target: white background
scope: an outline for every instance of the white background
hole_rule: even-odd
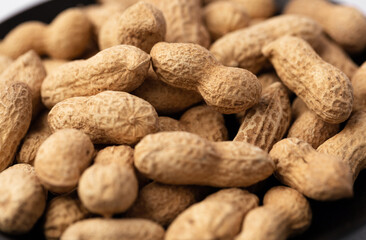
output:
[[[39,3],[47,1],[45,0],[0,0],[0,22],[9,17],[19,12],[32,6],[33,5]],[[347,3],[347,4],[355,6],[362,10],[365,14],[366,12],[366,0],[335,0],[338,2]],[[62,1],[64,0],[60,0],[58,1]]]

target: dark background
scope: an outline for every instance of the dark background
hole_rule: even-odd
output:
[[[321,202],[309,200],[313,211],[313,221],[311,227],[302,235],[292,238],[294,240],[362,240],[366,239],[366,170],[360,174],[355,183],[354,188],[354,198],[331,202]],[[0,40],[13,28],[22,22],[30,20],[37,20],[45,22],[51,22],[56,15],[63,10],[70,7],[90,4],[96,2],[92,0],[55,0],[48,1],[21,13],[1,23],[0,24]],[[20,236],[7,236],[0,233],[0,240],[26,240],[43,239],[40,227],[41,223],[38,223],[32,232],[26,235]],[[366,53],[363,53],[353,57],[359,65],[363,63]],[[267,181],[266,190],[269,186],[278,184],[276,180],[272,177]],[[278,0],[279,10],[288,0]],[[230,123],[233,119],[229,117],[227,119]],[[264,193],[263,191],[260,195]]]

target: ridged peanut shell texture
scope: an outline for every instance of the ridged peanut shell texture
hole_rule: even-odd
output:
[[[165,239],[168,240],[204,239],[233,239],[234,236],[239,233],[242,221],[247,213],[254,208],[258,206],[258,197],[244,190],[233,188],[221,190],[209,196],[202,201],[193,205],[182,213],[172,222],[167,231]]]
[[[126,216],[130,218],[143,218],[151,220],[165,226],[169,225],[178,215],[191,205],[197,201],[196,193],[199,189],[197,187],[189,186],[180,186],[168,185],[156,182],[152,182],[145,186],[140,190],[139,195],[137,199],[131,208],[127,211]]]
[[[275,176],[283,183],[297,190],[310,198],[323,201],[328,200],[335,200],[352,196],[353,194],[352,185],[353,187],[352,175],[349,166],[345,163],[337,156],[320,153],[313,149],[310,144],[296,138],[286,138],[276,143],[270,152],[270,155],[276,165]]]
[[[82,172],[90,165],[92,157],[94,153],[94,147],[88,136],[80,131],[73,129],[63,129],[54,133],[43,142],[38,151],[35,160],[34,166],[38,177],[44,186],[52,192],[59,193],[65,193],[74,189],[77,185]]]
[[[277,16],[263,22],[247,28],[235,31],[225,35],[214,43],[210,48],[210,50],[217,59],[220,62],[226,66],[239,67],[246,69],[254,73],[259,72],[265,64],[266,60],[261,51],[264,46],[281,37],[287,35],[291,35],[300,37],[314,44],[317,43],[319,37],[322,31],[321,27],[314,21],[308,18],[296,15],[290,15],[286,16]]]
[[[288,96],[287,90],[282,83],[277,82],[266,88],[259,103],[252,108],[245,112],[242,123],[233,141],[242,141],[247,142],[259,147],[268,152],[276,142],[282,139],[290,124],[291,118],[291,108]]]
[[[317,150],[319,152],[333,155],[337,156],[342,159],[342,161],[348,165],[353,175],[353,180],[355,180],[362,169],[366,168],[366,111],[358,111],[353,113],[347,123],[344,129],[340,132],[320,145]]]
[[[22,55],[13,62],[8,68],[4,70],[0,76],[0,86],[3,88],[13,82],[17,81],[26,83],[31,90],[32,98],[33,118],[37,115],[40,109],[42,108],[41,103],[41,98],[40,93],[41,85],[43,81],[46,76],[46,72],[41,60],[39,56],[32,50]]]
[[[353,108],[356,110],[366,110],[366,63],[363,63],[360,67],[356,72],[352,78],[352,84],[354,91],[354,104]]]
[[[149,178],[166,184],[189,185],[203,185],[219,187],[242,187],[251,185],[267,178],[272,174],[274,166],[272,161],[267,154],[259,148],[244,142],[211,142],[202,138],[195,134],[184,132],[159,132],[161,133],[151,134],[147,136],[138,143],[135,148],[135,166],[141,173]]]
[[[32,117],[32,96],[30,88],[24,83],[17,82],[9,84],[5,89],[0,91],[0,134],[1,138],[0,147],[0,172],[9,166],[13,160],[17,149],[22,139],[27,133]]]
[[[285,36],[269,44],[263,48],[263,53],[272,63],[283,83],[300,98],[304,101],[308,108],[317,114],[323,121],[335,124],[347,120],[351,113],[353,104],[353,89],[349,78],[337,68],[326,62],[321,59],[307,42],[299,38],[290,36]]]
[[[164,41],[166,30],[166,25],[164,17],[161,11],[151,4],[144,2],[139,2],[124,11],[120,16],[119,14],[110,18],[103,26],[99,34],[99,45],[101,49],[112,47],[112,46],[122,44],[135,46],[149,53],[152,47],[158,42]],[[114,21],[114,24],[108,23],[110,21]],[[111,29],[104,29],[106,28],[113,28]]]
[[[80,96],[90,96],[108,90],[123,91],[128,92],[132,91],[142,84],[148,72],[150,64],[150,56],[143,51],[133,46],[123,45],[118,45],[100,52],[96,55],[86,60],[77,60],[63,65],[46,77],[42,84],[41,93],[42,97],[42,101],[46,107],[51,108],[59,102],[68,98]]]
[[[312,212],[308,201],[303,195],[294,189],[282,186],[278,186],[270,189],[265,195],[263,201],[263,206],[251,210],[247,215],[244,220],[241,233],[234,240],[284,240],[291,236],[299,234],[305,231],[310,226],[312,218]]]
[[[79,129],[88,135],[95,144],[134,144],[146,135],[158,131],[158,117],[156,111],[149,103],[144,100],[124,92],[110,91],[106,91],[90,97],[79,97],[71,98],[59,103],[50,111],[48,121],[52,132],[58,129],[71,128]]]
[[[220,64],[208,50],[196,44],[182,43],[158,43],[151,50],[151,55],[154,69],[159,79],[173,86],[188,90],[192,90],[200,93],[207,104],[222,113],[228,114],[241,112],[251,107],[259,101],[261,90],[261,86],[256,76],[246,70],[237,68],[226,67]]]
[[[99,239],[118,240],[163,240],[165,232],[163,228],[156,223],[149,220],[141,219],[111,219],[93,218],[91,219],[83,220],[75,223],[68,228],[66,230],[61,237],[61,240],[101,240]]]
[[[144,1],[155,5],[163,13],[166,23],[166,33],[165,40],[168,42],[193,43],[198,44],[206,48],[208,48],[210,44],[210,37],[208,32],[202,20],[202,10],[200,5],[200,1],[194,0],[146,0]]]
[[[30,231],[36,222],[42,215],[46,205],[47,193],[37,178],[33,167],[27,164],[17,164],[0,173],[0,213],[1,211],[0,220],[0,231],[11,234],[21,234]]]
[[[70,225],[85,218],[90,214],[81,203],[79,199],[74,195],[67,195],[53,198],[48,204],[45,213],[45,217],[43,227],[43,232],[47,240],[58,240],[66,229]]]
[[[62,12],[53,20],[51,24],[47,25],[41,22],[33,21],[26,22],[19,25],[6,35],[4,39],[0,44],[0,53],[8,56],[12,58],[16,58],[21,55],[32,49],[40,55],[46,54],[53,58],[62,59],[72,59],[81,55],[87,47],[91,38],[91,24],[87,17],[82,10],[75,8],[71,8]]]
[[[325,32],[345,49],[351,52],[361,52],[366,46],[366,20],[364,14],[358,9],[348,6],[344,6],[340,4],[335,4],[332,2],[321,0],[293,0],[286,6],[285,13],[305,15],[317,21],[323,28]]]
[[[133,203],[136,200],[138,191],[138,184],[133,165],[133,149],[128,146],[112,146],[99,151],[95,159],[95,163],[84,172],[80,179],[78,187],[78,194],[82,202],[89,211],[95,213],[100,214],[106,217],[110,217],[114,214],[126,211]]]

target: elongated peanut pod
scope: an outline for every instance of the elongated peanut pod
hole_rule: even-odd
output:
[[[263,48],[264,55],[269,58],[275,68],[278,75],[284,84],[300,98],[304,101],[308,108],[317,114],[323,121],[335,124],[345,121],[351,114],[353,102],[353,91],[351,83],[348,77],[337,68],[322,60],[307,42],[297,37],[285,36],[269,44]]]
[[[280,181],[304,194],[307,197],[317,200],[335,200],[353,196],[352,184],[353,185],[351,172],[349,167],[340,157],[317,152],[310,144],[296,138],[288,138],[282,140],[275,144],[270,152],[271,157],[275,163],[276,167],[275,174]]]
[[[261,86],[255,75],[246,70],[237,68],[226,67],[220,64],[207,49],[195,44],[181,43],[158,43],[151,49],[151,54],[154,69],[159,79],[173,86],[189,90],[195,91],[201,94],[207,104],[222,113],[228,114],[241,112],[251,107],[260,100]]]
[[[162,132],[148,135],[137,144],[135,148],[135,166],[141,173],[152,179],[167,184],[192,185],[202,185],[222,187],[238,187],[249,186],[270,176],[273,170],[273,162],[265,152],[259,148],[244,142],[211,142],[204,139],[195,134],[184,132]]]

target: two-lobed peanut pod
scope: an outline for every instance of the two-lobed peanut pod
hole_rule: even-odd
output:
[[[156,181],[168,184],[189,185],[203,185],[219,187],[242,187],[251,185],[267,178],[272,174],[274,167],[273,163],[268,154],[259,148],[244,142],[211,142],[202,138],[195,134],[184,132],[159,132],[161,133],[151,134],[142,139],[136,146],[134,156],[136,168],[144,175]]]
[[[309,109],[316,113],[323,121],[335,124],[347,120],[351,113],[353,102],[353,91],[351,83],[348,77],[337,68],[321,59],[307,42],[297,37],[285,36],[269,44],[263,48],[263,53],[272,63],[278,75],[284,84],[300,98],[302,99]]]
[[[72,59],[81,55],[87,47],[91,38],[91,23],[81,9],[71,8],[60,13],[53,21],[50,25],[35,21],[26,22],[19,25],[6,35],[6,36],[0,44],[0,53],[8,56],[12,58],[16,58],[32,49],[40,55],[47,54],[53,58],[68,59]]]
[[[146,101],[130,94],[124,92],[110,91],[105,91],[96,95],[88,97],[77,97],[64,100],[53,107],[49,114],[48,120],[50,129],[54,131],[59,129],[70,128],[78,129],[86,133],[95,144],[135,144],[146,135],[158,131],[158,117],[154,108]]]
[[[274,17],[263,22],[247,28],[235,31],[224,36],[216,41],[210,48],[210,50],[217,59],[220,62],[226,66],[239,67],[246,69],[254,73],[259,72],[266,63],[266,59],[261,51],[264,46],[281,37],[287,35],[291,35],[300,37],[316,45],[317,42],[322,30],[320,26],[314,21],[308,18],[296,15],[290,15],[286,16],[282,16]]]
[[[48,75],[43,81],[41,91],[42,101],[46,107],[51,108],[60,101],[73,97],[84,96],[91,96],[106,90],[123,91],[128,92],[132,91],[142,84],[148,72],[150,64],[150,56],[143,51],[133,46],[123,45],[118,45],[102,51],[87,60],[78,60],[67,63],[59,67]]]
[[[261,90],[261,86],[255,75],[246,70],[237,68],[226,67],[219,63],[211,53],[206,49],[196,44],[182,43],[158,43],[151,50],[151,55],[154,69],[160,80],[164,81],[172,86],[195,91],[201,94],[206,103],[222,113],[228,114],[241,112],[251,107],[259,101]]]
[[[335,200],[347,197],[351,197],[353,193],[352,187],[353,183],[350,168],[340,157],[318,152],[307,143],[297,138],[286,138],[276,143],[273,147],[269,154],[275,163],[276,166],[275,175],[281,182],[297,190],[301,193],[310,198],[323,201],[326,200]]]

